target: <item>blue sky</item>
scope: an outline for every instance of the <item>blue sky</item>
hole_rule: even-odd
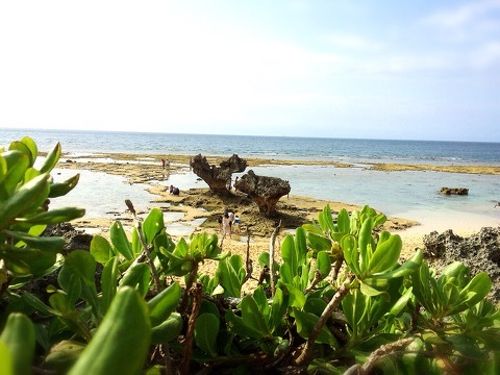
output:
[[[353,0],[309,1],[99,1],[71,2],[65,1],[0,2],[0,127],[82,129],[331,137],[500,141],[500,0],[452,1],[357,1]]]

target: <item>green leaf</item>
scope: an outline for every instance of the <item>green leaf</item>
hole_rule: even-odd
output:
[[[3,342],[7,347],[11,355],[13,369],[13,373],[22,375],[31,373],[31,366],[33,361],[35,348],[35,332],[33,324],[29,318],[23,314],[19,313],[11,313],[8,318],[5,326],[0,337],[0,342]]]
[[[120,281],[120,286],[130,286],[139,290],[142,296],[146,295],[149,289],[149,285],[151,280],[151,275],[150,270],[147,264],[142,263],[138,263],[131,266]]]
[[[403,277],[411,274],[415,272],[419,268],[422,263],[423,258],[423,254],[422,250],[418,250],[411,258],[402,265],[394,270],[378,275],[374,275],[374,278],[382,278],[387,279]]]
[[[247,296],[242,299],[240,305],[242,316],[243,321],[244,319],[245,324],[253,327],[262,334],[263,337],[270,336],[270,331],[263,316],[256,303],[252,296]]]
[[[198,316],[195,326],[194,335],[196,345],[206,353],[211,355],[214,358],[217,354],[217,348],[216,346],[220,323],[219,319],[215,314],[205,313]]]
[[[350,233],[350,222],[349,215],[346,209],[344,207],[338,214],[337,219],[337,223],[338,231],[344,234],[346,234]]]
[[[371,297],[379,295],[384,293],[384,291],[381,291],[376,289],[365,283],[360,280],[360,291],[365,295]]]
[[[95,282],[94,280],[96,268],[96,263],[94,259],[88,251],[80,250],[75,250],[66,255],[64,264],[63,268],[77,276],[87,285],[91,286],[95,286]]]
[[[51,152],[47,154],[45,161],[40,170],[41,174],[42,173],[50,172],[55,166],[59,160],[59,159],[61,155],[61,147],[60,143],[57,143]]]
[[[372,240],[373,221],[369,216],[363,223],[360,230],[358,243],[359,245],[359,256],[360,254],[359,263],[359,268],[362,273],[364,273],[368,270],[370,258],[370,251]]]
[[[97,262],[102,264],[106,264],[110,258],[114,256],[115,254],[111,246],[107,240],[103,237],[99,235],[94,235],[91,242],[90,247],[90,252],[91,254]]]
[[[25,172],[29,166],[29,158],[26,154],[16,150],[2,153],[2,156],[4,161],[3,165],[7,165],[6,171],[4,174],[2,183],[0,186],[2,189],[0,192],[0,199],[6,200],[14,191],[18,183],[23,179]]]
[[[295,320],[297,327],[297,331],[302,338],[307,339],[314,326],[320,318],[311,313],[301,311],[297,309],[294,309]],[[337,341],[331,332],[324,326],[321,331],[317,339],[316,338],[316,343],[325,344],[329,345],[332,347],[336,348],[338,345]]]
[[[36,159],[38,155],[38,149],[36,144],[34,140],[31,138],[27,136],[25,136],[19,141],[22,143],[29,149],[32,159],[31,166],[32,166]]]
[[[232,255],[232,256],[223,260],[219,262],[217,273],[220,283],[224,289],[224,295],[227,297],[234,297],[238,298],[241,294],[241,290],[246,273],[245,269],[243,265],[243,261],[240,255]]]
[[[49,175],[45,174],[35,178],[24,185],[3,203],[0,207],[0,229],[2,229],[9,225],[12,219],[27,213],[32,210],[39,207],[44,202],[48,195],[49,188],[48,179]]]
[[[104,314],[107,311],[116,293],[117,287],[117,282],[119,274],[119,268],[118,270],[119,262],[118,257],[114,256],[115,257],[110,258],[104,266],[103,271],[101,277],[101,288],[102,292],[101,303],[101,310]]]
[[[152,344],[155,345],[162,344],[166,344],[171,341],[177,338],[180,334],[182,330],[183,322],[182,318],[180,314],[176,312],[174,312],[162,323],[160,325],[153,327],[152,332]]]
[[[143,231],[145,236],[146,244],[151,245],[155,237],[164,227],[163,212],[158,208],[153,208],[147,217],[144,221],[143,226]]]
[[[34,249],[26,247],[21,249],[17,248],[9,248],[6,250],[0,250],[0,258],[5,259],[8,270],[17,275],[33,275],[40,276],[46,272],[51,267],[55,264],[57,257],[55,252],[49,251],[43,251],[38,249]]]
[[[65,208],[54,209],[48,212],[44,212],[18,220],[20,222],[30,224],[56,224],[73,220],[85,216],[85,210],[83,209],[72,207],[67,207]]]
[[[402,244],[401,238],[397,235],[391,235],[384,241],[379,241],[377,245],[376,249],[371,258],[369,266],[369,272],[373,274],[386,271],[392,269],[397,263],[401,252]],[[381,237],[382,240],[383,233]]]
[[[110,235],[111,241],[116,251],[123,255],[127,260],[133,260],[133,255],[132,251],[131,246],[128,240],[122,225],[119,221],[115,221],[110,228]]]
[[[28,146],[23,143],[19,141],[15,141],[10,144],[9,148],[10,152],[16,150],[23,153],[28,156],[29,162],[29,166],[32,166],[35,160],[37,155],[33,155],[31,151],[28,147]]]
[[[317,235],[313,233],[307,233],[307,238],[309,242],[311,248],[316,251],[327,251],[331,249],[331,241],[328,239],[322,236]]]
[[[80,174],[77,174],[62,182],[58,183],[52,183],[50,186],[49,198],[53,198],[63,196],[65,195],[75,188],[79,180]]]
[[[70,375],[84,375],[88,374],[97,375],[117,374],[126,375],[138,374],[142,372],[151,341],[151,326],[148,315],[147,307],[143,299],[136,290],[129,288],[119,290],[103,320],[89,344],[84,350],[76,363],[69,372]]]
[[[291,235],[287,235],[282,242],[281,247],[281,253],[283,261],[289,265],[291,271],[293,276],[295,276],[297,271],[298,265],[297,255],[293,238]]]
[[[317,255],[317,267],[320,273],[323,278],[328,276],[331,270],[331,261],[329,253],[325,251],[320,251]]]
[[[257,329],[241,317],[237,316],[230,310],[226,310],[225,317],[226,322],[229,323],[232,332],[236,333],[238,335],[243,337],[247,337],[255,339],[260,339],[264,337],[264,335],[261,331]]]
[[[150,318],[153,326],[157,325],[161,322],[168,318],[168,317],[176,308],[179,302],[181,295],[182,291],[180,285],[176,282],[175,282],[165,289],[148,302],[148,306],[150,313]]]
[[[391,308],[389,313],[394,316],[398,316],[401,312],[406,306],[409,300],[410,300],[413,295],[413,287],[408,288],[405,292]]]
[[[7,345],[0,340],[0,374],[9,375],[14,375],[13,362],[12,355]]]
[[[57,252],[62,250],[65,243],[63,237],[44,237],[32,236],[25,233],[24,232],[10,231],[5,230],[4,233],[5,233],[19,241],[23,242],[28,246],[42,250],[52,251]]]
[[[491,289],[492,283],[490,278],[486,272],[481,272],[476,274],[472,280],[464,287],[460,293],[461,303],[467,306],[472,306],[484,299]]]

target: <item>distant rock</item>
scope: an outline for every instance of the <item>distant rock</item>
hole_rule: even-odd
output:
[[[495,228],[485,227],[478,233],[466,238],[455,235],[452,230],[448,230],[440,234],[434,231],[428,235],[424,236],[425,255],[433,260],[438,267],[444,267],[456,261],[463,262],[470,270],[472,276],[479,272],[484,271],[488,273],[493,282],[492,294],[496,301],[500,301],[500,227]]]
[[[440,193],[446,195],[468,195],[469,191],[469,189],[467,188],[455,188],[443,187],[440,189]]]
[[[199,154],[191,159],[190,165],[192,168],[194,173],[197,175],[207,183],[211,191],[219,195],[230,195],[230,182],[233,173],[241,173],[247,168],[247,161],[234,154],[228,159],[220,163],[220,166],[209,165],[207,159],[200,154]]]
[[[236,189],[246,194],[258,205],[260,212],[267,216],[273,216],[276,212],[276,204],[281,197],[289,194],[291,190],[289,182],[276,177],[260,176],[256,175],[251,169],[247,174],[243,175],[235,184]]]

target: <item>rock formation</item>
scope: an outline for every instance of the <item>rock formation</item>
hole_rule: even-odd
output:
[[[443,187],[440,189],[440,193],[446,195],[468,195],[469,189],[467,188],[455,188]]]
[[[258,205],[260,212],[267,216],[273,216],[276,212],[276,204],[281,197],[289,194],[291,188],[289,182],[276,177],[258,176],[251,169],[247,174],[243,175],[235,184],[236,189],[246,194]]]
[[[80,230],[75,229],[70,223],[59,223],[61,224],[49,225],[42,235],[48,237],[55,236],[60,236],[64,238],[65,244],[63,253],[66,254],[74,250],[89,250],[90,246],[93,236],[84,232]]]
[[[218,167],[214,165],[209,165],[207,159],[200,154],[199,154],[191,159],[190,165],[192,168],[194,173],[204,180],[208,185],[211,191],[219,195],[229,195],[230,191],[227,184],[231,181],[231,177],[233,173],[242,173],[246,168],[247,164],[246,160],[239,157],[238,155],[234,154],[228,159],[220,163]]]
[[[489,228],[485,227],[480,230],[480,232],[467,238],[463,238],[453,233],[451,229],[440,234],[433,232],[428,235],[424,236],[425,254],[436,262],[433,264],[440,268],[457,261],[463,262],[469,268],[471,276],[481,271],[487,272],[493,283],[492,294],[496,301],[500,301],[500,227],[496,228]]]

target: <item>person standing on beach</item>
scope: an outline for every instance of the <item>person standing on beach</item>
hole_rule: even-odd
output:
[[[230,222],[229,214],[227,210],[226,209],[222,218],[222,224],[223,238],[227,237],[225,236],[227,235],[231,236],[231,220]]]

